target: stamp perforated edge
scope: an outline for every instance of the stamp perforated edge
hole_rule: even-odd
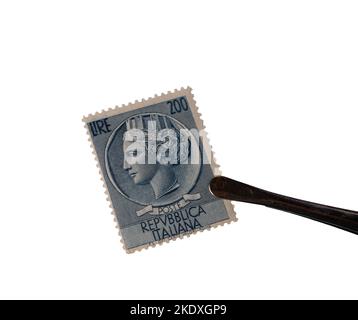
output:
[[[202,119],[192,92],[192,88],[188,86],[189,87],[173,90],[147,99],[137,100],[133,103],[112,108],[84,116],[82,120],[85,124],[84,126],[86,130],[87,134],[96,163],[104,189],[107,200],[116,224],[122,245],[126,253],[131,253],[166,243],[177,240],[178,238],[182,239],[185,237],[189,238],[191,235],[224,225],[238,220],[232,203],[228,200],[224,200],[224,204],[229,216],[229,218],[210,225],[204,228],[195,230],[189,233],[182,234],[151,243],[128,249],[125,244],[121,235],[118,221],[104,177],[100,165],[98,158],[87,124],[93,121],[98,120],[104,117],[109,117],[133,110],[179,97],[185,95],[189,101],[189,103],[193,116],[196,125],[199,130],[203,130],[204,148],[205,153],[211,153],[211,167],[215,176],[221,175],[220,167],[216,162],[215,155],[213,151]]]

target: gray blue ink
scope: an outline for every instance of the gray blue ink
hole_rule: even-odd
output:
[[[186,95],[154,104],[124,112],[119,109],[117,114],[103,117],[87,123],[90,134],[117,219],[124,244],[128,251],[133,249],[208,227],[213,224],[231,219],[224,201],[216,198],[208,191],[208,185],[214,174],[211,164],[205,164],[201,161],[196,164],[185,164],[181,163],[173,164],[129,164],[125,161],[126,143],[124,136],[127,130],[137,128],[146,132],[148,128],[148,121],[156,121],[158,130],[165,128],[170,128],[177,132],[181,129],[185,129],[190,136],[190,129],[197,128],[193,110]],[[202,154],[202,140],[191,136],[190,143],[197,143]],[[179,147],[178,158],[181,151]]]

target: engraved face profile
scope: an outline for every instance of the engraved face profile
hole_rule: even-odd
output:
[[[155,122],[155,126],[158,130],[169,129],[176,135],[176,141],[179,142],[180,136],[179,130],[173,125],[169,118],[164,116],[155,114],[156,115],[148,114],[150,115],[143,116],[139,115],[128,119],[126,123],[127,130],[136,129],[140,129],[144,132],[146,141],[145,142],[145,149],[141,151],[140,150],[128,150],[131,144],[131,141],[123,141],[123,150],[124,154],[136,151],[137,162],[139,163],[129,164],[125,159],[123,167],[128,173],[136,185],[141,185],[150,184],[153,190],[156,199],[158,199],[180,187],[175,173],[172,167],[174,164],[170,163],[166,164],[162,164],[158,161],[152,164],[146,163],[148,156],[146,151],[148,150],[148,125],[149,121]],[[176,155],[177,159],[175,159],[176,165],[179,161],[180,151]],[[132,154],[128,154],[130,157]]]
[[[142,205],[151,205],[160,206],[169,204],[178,200],[185,194],[189,193],[194,186],[198,178],[201,168],[201,157],[198,137],[196,137],[180,122],[174,118],[168,115],[157,113],[145,113],[132,115],[120,123],[112,133],[106,146],[105,153],[105,157],[106,171],[109,179],[115,189],[128,199]],[[164,131],[169,128],[177,137],[177,146],[174,161],[167,163],[156,161],[148,163],[148,131],[148,124],[155,122],[157,132]],[[144,149],[131,149],[130,146],[133,142],[126,140],[126,133],[133,129],[140,129],[144,134]],[[185,134],[189,142],[188,148],[183,148],[179,142],[181,137],[179,136]],[[194,164],[190,161],[193,156],[192,145],[196,146],[198,162]],[[127,161],[128,156],[135,156],[137,160],[134,164]],[[157,141],[155,147],[156,152],[165,142]]]

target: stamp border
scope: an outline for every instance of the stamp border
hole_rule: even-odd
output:
[[[211,152],[211,167],[215,176],[221,175],[220,166],[216,163],[215,154],[209,141],[203,121],[192,92],[192,88],[188,86],[187,88],[176,89],[147,99],[137,100],[135,102],[101,111],[94,114],[90,114],[82,118],[92,150],[92,154],[94,155],[96,162],[96,166],[99,170],[100,177],[105,191],[106,199],[109,203],[111,213],[114,217],[114,221],[119,232],[120,240],[124,249],[128,254],[131,253],[166,243],[187,237],[188,238],[194,234],[233,222],[238,220],[232,203],[228,200],[223,200],[224,204],[229,216],[229,219],[217,222],[204,228],[195,230],[189,233],[184,234],[180,234],[176,236],[151,243],[142,245],[134,248],[128,249],[125,244],[122,237],[116,213],[113,207],[110,195],[108,191],[107,185],[103,175],[95,148],[88,127],[87,123],[106,117],[116,116],[115,115],[158,103],[185,95],[189,101],[195,123],[198,129],[204,132],[202,139],[204,139],[205,153]]]

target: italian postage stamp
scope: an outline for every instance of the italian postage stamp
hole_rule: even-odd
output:
[[[182,237],[232,221],[236,221],[236,216],[230,201],[219,199],[211,194],[208,187],[211,179],[221,173],[215,161],[190,87],[165,94],[84,117],[85,123],[109,201],[118,226],[122,242],[127,253]]]

